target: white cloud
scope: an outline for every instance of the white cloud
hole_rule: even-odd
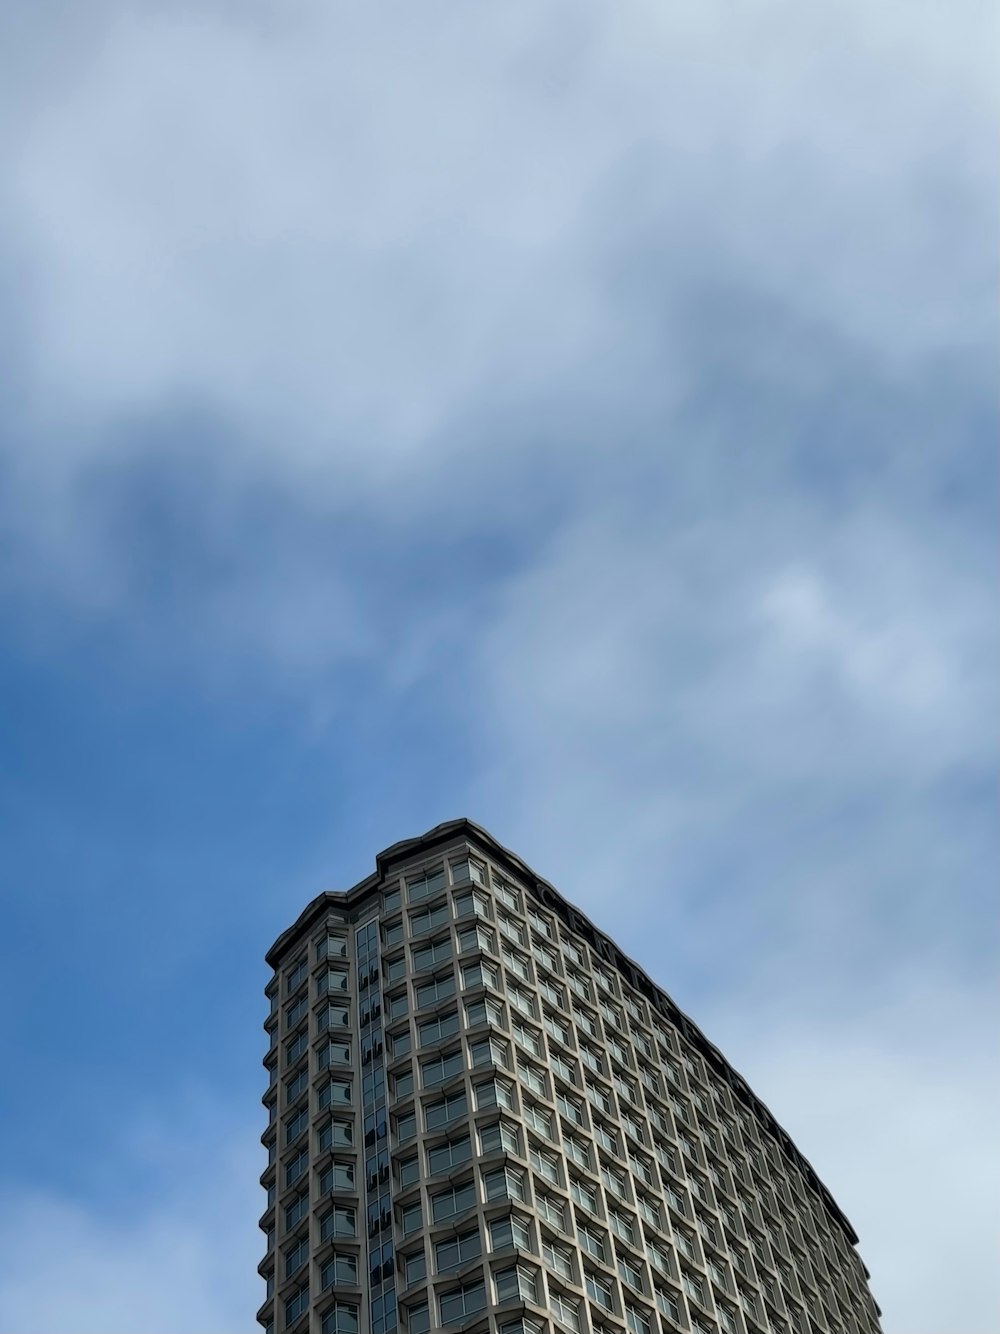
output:
[[[929,974],[897,980],[887,997],[871,998],[858,1014],[799,1015],[781,1003],[781,979],[770,985],[770,1006],[723,1007],[700,1017],[819,1172],[860,1235],[860,1253],[872,1271],[873,1291],[883,1306],[886,1334],[992,1334],[1000,1314],[1000,1296],[994,1262],[1000,1228],[995,1188],[1000,1162],[996,1132],[998,1079],[993,989]]]
[[[90,1193],[76,1197],[60,1190],[8,1189],[0,1213],[0,1281],[3,1329],[30,1334],[224,1334],[253,1330],[257,1306],[263,1299],[263,1284],[253,1275],[264,1248],[256,1223],[264,1202],[256,1177],[262,1166],[258,1127],[247,1128],[246,1119],[217,1107],[209,1121],[181,1110],[173,1122],[145,1122],[119,1142],[100,1168],[105,1178],[104,1204],[96,1203]],[[136,1199],[130,1173],[155,1183]]]
[[[942,225],[977,226],[990,85],[974,34],[983,23],[978,4],[940,19],[931,8],[772,5],[743,12],[717,3],[664,12],[651,3],[610,10],[593,4],[354,9],[306,2],[294,7],[110,6],[70,72],[52,61],[60,92],[23,100],[8,203],[8,235],[17,238],[29,301],[25,370],[35,416],[50,427],[46,463],[111,448],[93,429],[179,397],[211,404],[239,424],[261,467],[339,488],[358,475],[383,485],[387,468],[417,473],[436,437],[467,413],[532,395],[570,370],[618,374],[623,342],[644,337],[634,313],[625,328],[608,268],[653,246],[667,261],[670,287],[732,272],[836,325],[884,358],[965,343],[987,329],[977,248],[943,240]]]

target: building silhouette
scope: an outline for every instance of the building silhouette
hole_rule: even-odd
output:
[[[715,1047],[654,982],[563,897],[480,827],[458,819],[379,853],[375,872],[348,892],[319,895],[269,950],[267,1148],[264,1276],[268,1292],[257,1318],[269,1334],[418,1334],[437,1329],[490,1334],[872,1334],[880,1328],[852,1227],[787,1134]]]

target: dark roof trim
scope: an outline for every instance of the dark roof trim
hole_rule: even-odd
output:
[[[485,853],[502,864],[533,893],[541,904],[556,912],[569,927],[588,941],[597,954],[617,968],[629,983],[644,994],[656,1010],[673,1023],[725,1081],[735,1096],[754,1113],[804,1177],[853,1246],[858,1242],[857,1234],[816,1172],[772,1113],[708,1038],[639,965],[625,955],[613,941],[524,862],[480,826],[465,818],[440,824],[421,836],[397,842],[376,856],[376,872],[345,892],[326,891],[313,900],[290,928],[280,935],[265,957],[269,965],[276,968],[285,952],[330,909],[351,911],[380,886],[394,863],[432,852],[437,847],[463,837],[477,842]]]

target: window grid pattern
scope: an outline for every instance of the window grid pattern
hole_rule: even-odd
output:
[[[570,1329],[610,1334],[724,1330],[728,1334],[878,1334],[878,1316],[859,1257],[787,1152],[690,1041],[567,921],[467,844],[426,865],[407,868],[382,888],[382,912],[357,931],[358,974],[382,971],[384,1014],[378,1021],[378,1052],[355,1073],[365,1110],[380,1108],[382,1133],[365,1173],[369,1222],[368,1329],[381,1334],[396,1328],[391,1218],[407,1281],[399,1296],[401,1329],[449,1327],[513,1331],[520,1319],[529,1334]],[[300,943],[270,988],[266,1145],[293,1099],[282,1100],[283,1083],[296,1075],[292,1025],[302,1024]],[[278,1298],[261,1308],[261,1323],[281,1334],[284,1294],[270,1251],[260,1269]],[[382,1017],[387,1031],[389,1085],[406,1091],[387,1109]],[[465,1136],[474,1162],[440,1151]],[[456,1269],[438,1269],[437,1253],[468,1255]],[[358,1031],[360,1055],[375,1032],[371,1021]],[[392,1291],[392,1324],[375,1301]],[[274,1176],[270,1166],[262,1179],[273,1204]],[[349,968],[342,955],[332,955],[324,967]],[[261,1222],[273,1242],[273,1215]],[[388,1211],[370,1207],[388,1195]],[[447,1238],[466,1237],[457,1252]],[[483,925],[469,932],[470,913]],[[322,1320],[322,1293],[313,1299]]]

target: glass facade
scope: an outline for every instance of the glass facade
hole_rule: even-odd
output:
[[[781,1128],[689,1019],[576,910],[477,827],[460,820],[380,855],[377,874],[346,894],[324,894],[270,951],[266,1112],[262,1275],[267,1295],[257,1317],[270,1334],[455,1330],[657,1334],[877,1334],[878,1314],[849,1224]]]

